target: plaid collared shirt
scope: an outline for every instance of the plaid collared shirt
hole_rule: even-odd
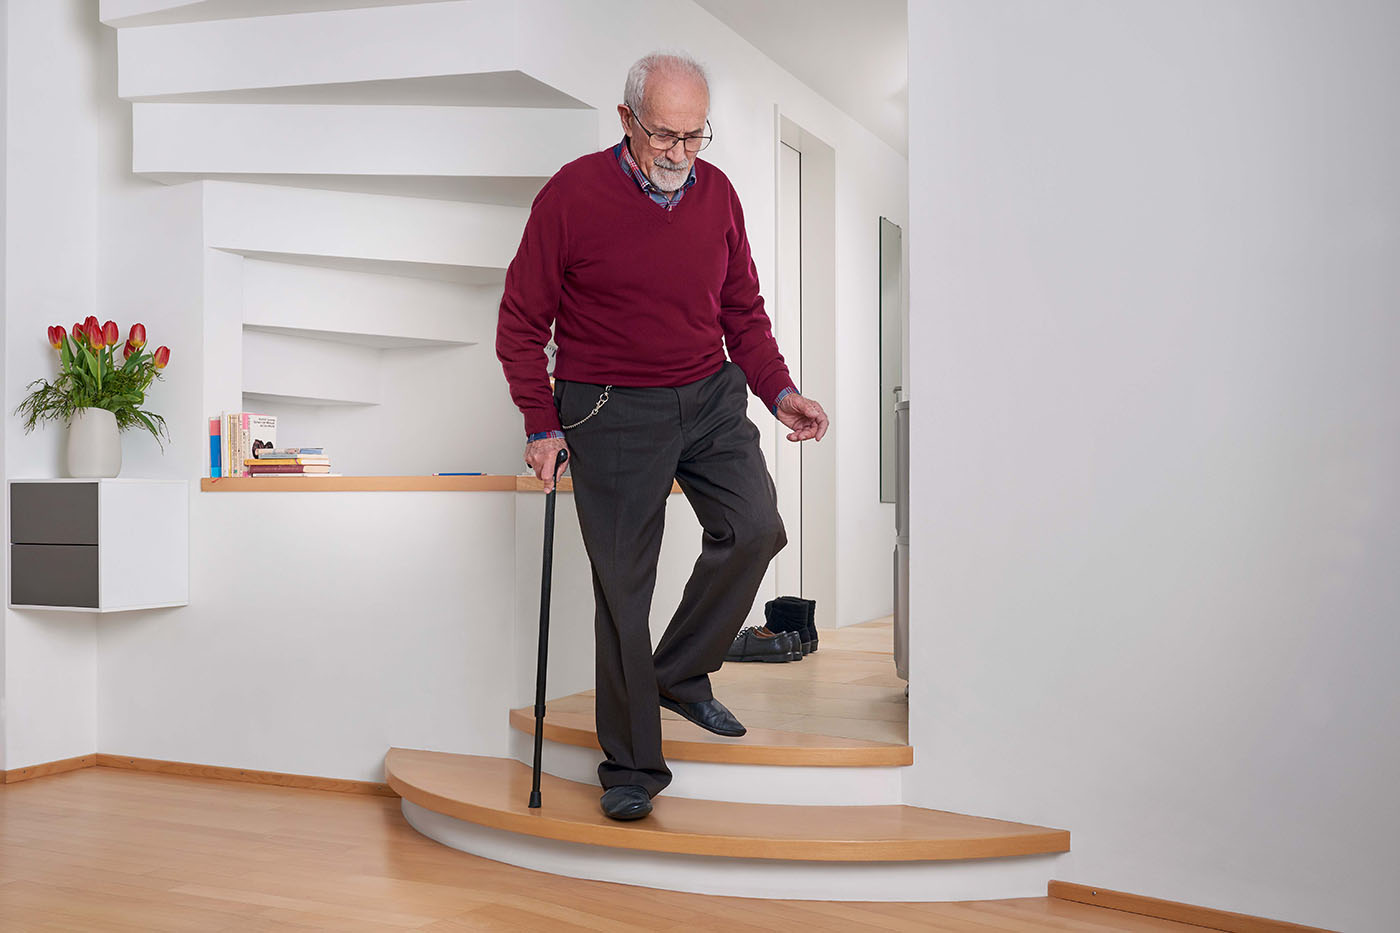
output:
[[[658,205],[670,210],[678,204],[686,192],[697,181],[693,162],[687,179],[681,187],[669,198],[652,184],[633,157],[627,144],[627,136],[612,149],[623,172],[633,178],[644,192]]]

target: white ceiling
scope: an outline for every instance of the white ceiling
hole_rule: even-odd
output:
[[[899,152],[907,155],[907,0],[695,0],[701,6],[790,73],[851,116]]]

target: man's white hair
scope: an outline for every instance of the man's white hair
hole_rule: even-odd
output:
[[[624,89],[624,103],[634,114],[642,115],[648,79],[655,71],[673,71],[698,78],[704,84],[708,97],[709,85],[707,72],[703,65],[683,51],[657,51],[644,56],[633,64],[628,72]]]

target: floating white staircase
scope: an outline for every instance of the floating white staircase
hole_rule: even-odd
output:
[[[209,368],[205,397],[215,406],[387,406],[376,425],[409,424],[378,388],[393,353],[437,348],[472,354],[416,356],[404,364],[439,369],[442,382],[489,408],[475,437],[489,438],[506,419],[509,397],[486,386],[500,289],[535,194],[560,165],[598,146],[600,113],[576,97],[528,73],[529,30],[517,6],[502,2],[368,2],[364,0],[102,0],[99,17],[118,30],[118,94],[132,103],[132,172],[153,182],[202,185],[204,247],[243,261],[205,264],[205,305],[221,316],[206,322],[206,345],[243,358]],[[425,471],[463,459],[459,448],[422,452]],[[242,304],[242,339],[233,342],[227,310]],[[241,386],[223,384],[232,373],[242,373]]]

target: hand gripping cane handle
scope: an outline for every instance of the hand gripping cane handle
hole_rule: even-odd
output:
[[[538,643],[538,658],[535,703],[534,755],[531,792],[528,804],[528,808],[541,808],[540,780],[545,702],[546,675],[552,570],[555,499],[558,487],[559,472],[569,457],[567,449],[560,448],[553,469],[553,486],[546,497]]]

